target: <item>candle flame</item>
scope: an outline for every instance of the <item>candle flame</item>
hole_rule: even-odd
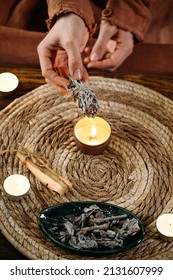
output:
[[[91,139],[95,138],[97,133],[96,126],[94,125],[91,126],[90,137]]]

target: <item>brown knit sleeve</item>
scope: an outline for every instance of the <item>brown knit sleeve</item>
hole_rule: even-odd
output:
[[[92,9],[89,0],[84,0],[86,1],[80,0],[77,1],[73,0],[47,0],[48,8],[48,12],[49,18],[47,21],[47,25],[48,29],[50,29],[56,21],[57,18],[61,15],[69,13],[74,13],[82,18],[84,21],[89,30],[89,31],[91,35],[94,31],[94,27],[95,23]]]
[[[150,5],[157,0],[148,0],[144,1],[140,0],[109,0],[107,4],[105,9],[102,12],[102,19],[105,20],[109,21],[112,25],[116,25],[122,29],[129,31],[134,34],[139,41],[142,41],[147,30],[148,30],[151,20]]]

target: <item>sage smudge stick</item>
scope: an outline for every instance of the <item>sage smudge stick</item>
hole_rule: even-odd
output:
[[[70,83],[69,87],[66,86],[62,78],[62,83],[66,90],[71,94],[73,99],[78,106],[87,117],[93,117],[96,115],[99,108],[99,104],[95,94],[89,85],[87,84],[82,80],[75,80],[70,76],[65,77],[60,68],[55,68],[56,72],[62,77],[64,77],[68,79]]]
[[[95,94],[91,88],[85,83],[81,80],[75,80],[71,77],[68,77],[69,81],[70,81],[70,85],[69,89],[73,96],[75,102],[76,102],[78,106],[87,117],[93,117],[96,115],[99,108],[98,100],[97,99]]]

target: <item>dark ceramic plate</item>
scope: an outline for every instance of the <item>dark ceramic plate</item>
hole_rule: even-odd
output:
[[[144,236],[144,227],[140,219],[131,212],[125,209],[115,205],[107,203],[90,201],[84,202],[69,202],[49,207],[42,210],[38,216],[38,223],[41,229],[45,236],[49,239],[55,244],[64,248],[65,249],[71,250],[81,254],[90,255],[95,255],[116,254],[128,250],[141,242]],[[134,236],[129,236],[124,239],[123,246],[112,249],[106,247],[98,249],[76,249],[67,243],[63,243],[57,236],[54,232],[53,234],[52,229],[55,223],[61,224],[66,219],[68,219],[73,216],[78,216],[82,213],[84,208],[88,207],[93,204],[99,205],[97,206],[104,211],[109,211],[113,215],[117,215],[126,214],[129,219],[135,218],[138,222],[140,229]]]

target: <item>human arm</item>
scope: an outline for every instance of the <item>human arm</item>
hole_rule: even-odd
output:
[[[87,57],[85,58],[85,62],[88,68],[92,68],[105,69],[113,71],[132,53],[134,45],[134,40],[142,41],[151,21],[150,6],[156,0],[147,1],[135,0],[115,0],[109,0],[105,8],[102,12],[102,19],[100,27],[99,35],[93,47],[89,48],[86,48]]]
[[[81,0],[77,2],[78,1],[71,1],[48,0],[48,6],[49,18],[47,22],[48,27],[49,31],[47,35],[42,42],[38,45],[38,51],[42,73],[46,80],[48,82],[52,84],[57,87],[60,92],[65,92],[62,86],[62,79],[60,78],[55,70],[55,67],[61,68],[63,73],[70,74],[73,78],[78,79],[82,78],[87,82],[88,75],[83,65],[81,55],[88,40],[89,35],[92,31],[93,20],[92,15],[92,11],[90,6],[89,1],[86,1],[84,6]],[[68,87],[68,81],[64,78],[64,82]],[[87,17],[85,16],[87,12],[89,13]]]

